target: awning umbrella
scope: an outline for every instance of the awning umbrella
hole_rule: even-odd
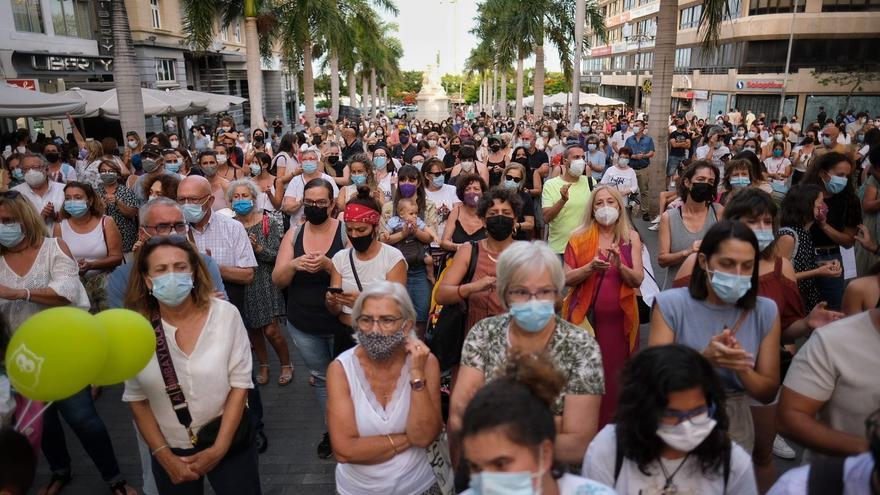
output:
[[[38,92],[6,84],[0,84],[0,117],[16,118],[21,117],[45,117],[83,111],[86,105],[83,100],[63,95]]]
[[[241,97],[230,95],[217,94],[184,89],[167,91],[167,93],[190,100],[197,105],[205,108],[204,112],[211,113],[219,113],[227,111],[230,107],[241,104],[248,100]]]

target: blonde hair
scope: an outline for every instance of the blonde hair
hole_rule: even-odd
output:
[[[103,145],[98,141],[88,141],[85,146],[88,151],[87,160],[90,162],[96,160],[100,158],[104,155]]]
[[[13,198],[6,196],[0,196],[0,205],[4,205],[10,209],[12,216],[20,222],[22,231],[24,235],[23,241],[28,246],[38,246],[48,234],[45,223],[30,201],[20,194]],[[0,255],[10,249],[0,245]]]
[[[625,203],[621,194],[616,188],[609,185],[603,184],[595,187],[591,194],[590,207],[586,210],[582,227],[577,231],[579,232],[590,229],[594,221],[594,214],[596,199],[599,192],[606,191],[614,198],[618,205],[619,211],[619,215],[613,230],[615,238],[615,242],[622,243],[628,243],[630,239],[632,228],[625,207]]]

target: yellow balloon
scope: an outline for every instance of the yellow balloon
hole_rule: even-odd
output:
[[[12,337],[6,352],[7,373],[14,388],[27,398],[42,401],[54,401],[67,398],[89,385],[103,366],[108,352],[106,333],[94,316],[81,309],[70,307],[56,307],[39,312],[28,319],[18,328]]]
[[[108,344],[108,354],[103,367],[91,382],[96,385],[110,385],[124,381],[137,375],[147,364],[155,353],[156,343],[155,333],[149,321],[137,312],[125,309],[112,309],[98,313],[95,317],[102,325],[106,333]]]

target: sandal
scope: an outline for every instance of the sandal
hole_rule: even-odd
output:
[[[65,474],[52,473],[48,485],[38,492],[41,495],[55,495],[61,492],[65,486],[69,484],[72,480],[72,476],[69,472]]]
[[[268,382],[268,377],[270,365],[266,364],[259,364],[260,371],[255,380],[258,385],[266,385]]]
[[[281,386],[285,386],[289,384],[293,379],[294,369],[292,364],[290,365],[282,365],[281,368],[282,372],[278,379],[278,384]],[[289,369],[289,372],[284,372],[285,368]]]

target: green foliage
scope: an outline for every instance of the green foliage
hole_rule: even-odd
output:
[[[388,83],[388,88],[389,98],[396,100],[402,99],[405,93],[412,93],[416,94],[421,90],[422,71],[401,71],[398,77],[392,80]]]

